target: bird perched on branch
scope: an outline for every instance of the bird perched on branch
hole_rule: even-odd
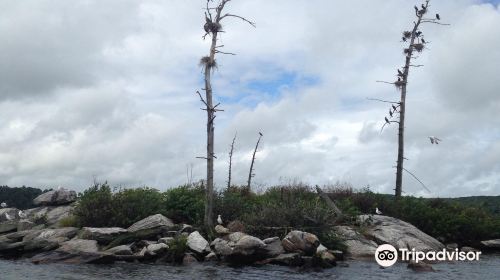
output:
[[[263,135],[260,131],[259,134],[260,136],[264,136]]]
[[[7,206],[8,205],[4,202],[3,201],[0,205],[1,208],[6,208]]]
[[[401,77],[403,76],[403,73],[398,69],[397,68],[398,76],[402,76]]]
[[[414,6],[415,12],[418,13],[418,9],[417,6]]]
[[[439,141],[443,141],[442,140],[434,136],[429,136],[429,137],[431,144],[437,144],[435,145],[439,144]]]
[[[439,20],[441,19],[439,14],[436,14],[436,19]]]
[[[392,118],[393,117],[393,113],[391,109],[389,112],[390,117]]]
[[[390,122],[386,116],[385,119],[385,120],[387,124],[390,124]]]

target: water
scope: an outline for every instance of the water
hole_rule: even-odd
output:
[[[338,267],[317,271],[312,270],[308,271],[292,268],[269,265],[258,267],[252,267],[234,268],[223,265],[207,264],[200,264],[189,266],[175,266],[121,263],[112,265],[67,265],[63,264],[35,265],[25,260],[14,261],[6,260],[0,260],[0,280],[100,280],[105,279],[134,280],[194,279],[198,280],[207,279],[236,279],[240,280],[253,279],[259,280],[282,279],[423,279],[500,279],[500,255],[485,256],[478,262],[462,262],[437,264],[433,265],[437,272],[429,273],[418,273],[407,269],[405,264],[397,264],[391,268],[381,269],[375,262],[363,261],[348,261],[349,267]]]

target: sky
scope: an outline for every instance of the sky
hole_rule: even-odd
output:
[[[202,69],[198,64],[200,58],[208,53],[210,40],[202,40],[204,0],[58,0],[16,1],[0,0],[0,184],[12,186],[55,187],[60,186],[81,191],[97,180],[124,187],[147,186],[162,190],[204,178],[206,173],[205,161],[195,158],[206,153],[206,116],[196,91],[203,87]],[[234,17],[225,20],[219,42],[225,50],[238,55],[219,55],[213,82],[215,100],[225,112],[218,112],[215,126],[215,180],[219,189],[226,185],[229,145],[237,132],[233,166],[233,183],[246,183],[252,152],[260,131],[264,135],[256,157],[254,184],[257,189],[293,182],[323,185],[346,182],[357,188],[369,187],[375,192],[394,193],[397,129],[392,125],[379,132],[389,111],[388,104],[367,100],[373,98],[397,101],[399,94],[394,86],[375,82],[396,80],[396,69],[404,64],[402,32],[410,28],[414,19],[413,1],[403,0],[334,0],[233,0],[226,6],[227,12],[243,16],[255,22],[256,29]],[[408,88],[405,143],[406,151],[405,167],[425,183],[430,193],[408,174],[404,175],[403,194],[430,197],[448,197],[482,195],[500,195],[500,116],[500,12],[499,1],[461,0],[431,1],[430,14],[439,13],[447,26],[427,24],[421,28],[428,44],[415,63],[425,66],[411,69]],[[443,139],[439,145],[430,145],[429,135]]]

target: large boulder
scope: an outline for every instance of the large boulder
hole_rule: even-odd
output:
[[[80,232],[79,236],[84,239],[95,240],[100,244],[108,244],[113,240],[119,236],[128,232],[128,231],[122,228],[117,227],[105,228],[100,228],[84,227]]]
[[[277,237],[271,237],[273,238],[268,238],[263,240],[263,242],[267,245],[263,248],[267,255],[271,257],[275,257],[284,253],[284,248],[283,248],[281,240]]]
[[[187,239],[187,245],[190,249],[191,250],[197,254],[201,255],[205,255],[211,252],[210,247],[208,241],[197,231],[193,231],[195,232],[190,233]]]
[[[75,253],[55,250],[55,251],[46,252],[40,253],[31,258],[31,261],[36,264],[60,263],[73,264],[106,264],[113,263],[117,257],[109,253],[97,252],[92,253],[84,252]]]
[[[262,260],[269,257],[265,249],[266,245],[263,241],[257,238],[240,232],[236,232],[228,235],[225,239],[219,238],[216,239],[210,244],[215,253],[221,258],[231,263],[235,263],[242,264],[251,263]]]
[[[482,241],[481,244],[484,248],[489,249],[496,250],[500,250],[500,239],[496,239],[494,240],[490,240]]]
[[[282,244],[286,252],[294,253],[295,252],[304,254],[310,256],[315,255],[317,248],[320,244],[319,240],[316,235],[309,233],[295,230],[288,233],[286,237],[282,240]]]
[[[77,239],[73,239],[62,243],[61,246],[56,250],[71,253],[95,253],[99,251],[98,245],[96,240]]]
[[[15,208],[0,208],[0,223],[12,221],[19,220],[20,218],[18,214],[19,213],[19,209]]]
[[[106,250],[106,252],[114,255],[125,256],[133,255],[133,253],[130,246],[126,245],[120,245]]]
[[[22,241],[24,244],[24,251],[45,251],[52,250],[57,248],[63,243],[76,236],[78,229],[71,227],[54,229],[38,230],[32,230],[28,231],[23,237]]]
[[[375,241],[379,244],[390,244],[397,249],[414,249],[418,251],[439,251],[446,247],[441,242],[421,231],[413,225],[398,219],[391,217],[379,215],[362,215],[358,218],[369,225],[365,234],[367,237]]]
[[[163,231],[167,231],[175,226],[175,224],[168,218],[160,214],[156,214],[148,217],[135,223],[128,228],[127,230],[132,233],[133,233],[146,230],[152,230],[158,233],[160,233]]]
[[[42,194],[37,197],[33,200],[34,205],[41,206],[53,206],[69,204],[77,200],[77,195],[75,191],[68,190],[64,189],[60,189],[58,190],[53,190]]]
[[[361,259],[368,258],[372,259],[378,246],[376,242],[368,239],[357,231],[351,227],[347,226],[335,226],[334,230],[340,237],[344,243],[347,247],[347,253],[349,257],[356,259]]]
[[[43,206],[30,209],[24,211],[24,212],[29,220],[37,224],[43,223],[49,226],[58,226],[60,220],[66,217],[70,216],[75,206],[69,205],[65,205],[63,206]]]

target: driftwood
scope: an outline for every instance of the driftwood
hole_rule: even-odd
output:
[[[341,218],[343,217],[343,213],[329,197],[326,193],[322,191],[320,187],[316,185],[316,190],[321,198],[325,201],[328,206],[333,209],[337,216],[335,220],[336,221]]]

